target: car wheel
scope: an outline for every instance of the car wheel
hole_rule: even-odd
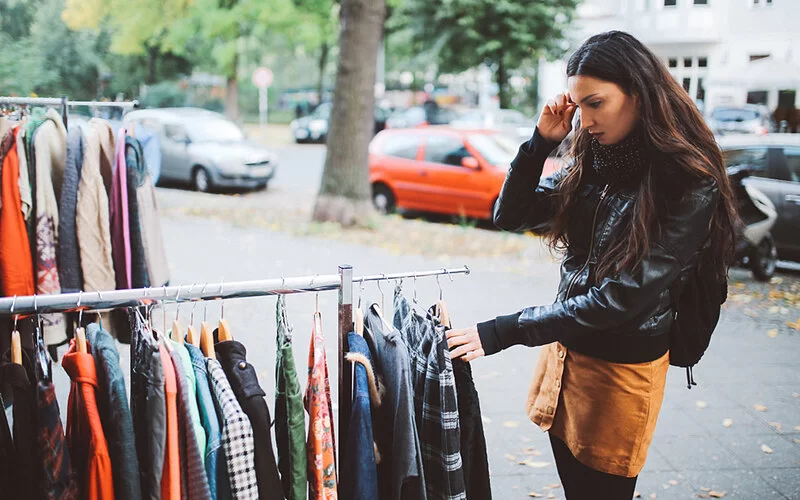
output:
[[[201,192],[207,192],[211,190],[212,185],[209,173],[204,167],[196,167],[193,173],[192,179],[193,187],[196,191]]]
[[[373,203],[377,211],[382,214],[387,214],[394,213],[396,209],[396,200],[391,190],[385,184],[375,184],[373,187]]]
[[[778,258],[777,249],[771,235],[765,237],[753,251],[749,263],[754,276],[758,281],[769,281],[774,274],[777,266],[777,262]]]

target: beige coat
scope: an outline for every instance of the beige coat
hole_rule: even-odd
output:
[[[105,120],[91,119],[87,128],[84,155],[84,159],[78,191],[78,198],[76,216],[76,229],[80,249],[81,267],[83,275],[85,291],[96,291],[115,290],[116,284],[112,256],[112,248],[109,217],[109,205],[108,192],[102,171],[106,167],[110,185],[111,167],[113,163],[113,153],[114,135],[110,125]]]

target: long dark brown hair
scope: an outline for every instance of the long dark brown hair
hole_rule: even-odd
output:
[[[638,40],[629,34],[616,30],[592,36],[569,58],[567,76],[584,75],[617,84],[628,95],[637,96],[639,104],[639,127],[644,137],[648,155],[654,160],[643,173],[628,229],[600,255],[593,275],[597,282],[622,270],[634,271],[646,257],[652,239],[658,237],[660,229],[658,216],[670,201],[675,201],[699,178],[713,178],[719,190],[720,198],[711,221],[710,240],[715,269],[723,277],[734,258],[735,230],[738,219],[731,184],[727,176],[721,152],[712,133],[691,98],[669,73],[663,62]],[[572,165],[559,187],[556,214],[544,236],[553,250],[564,250],[568,245],[568,228],[570,219],[578,202],[581,180],[592,167],[590,145],[591,137],[587,130],[575,130],[567,155]]]

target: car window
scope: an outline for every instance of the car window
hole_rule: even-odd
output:
[[[752,148],[746,148],[734,149],[723,151],[724,160],[726,168],[737,167],[746,167],[754,177],[767,177],[767,147],[754,147]]]
[[[395,157],[415,160],[421,143],[421,138],[414,135],[389,135],[386,139],[383,145],[383,154]]]
[[[721,108],[713,111],[711,116],[713,120],[728,122],[737,122],[753,120],[757,119],[759,116],[757,112],[753,110],[740,108]]]
[[[784,154],[787,162],[790,178],[793,182],[800,182],[800,147],[786,147],[784,150]]]
[[[167,138],[171,140],[180,142],[184,141],[187,137],[186,131],[181,125],[175,124],[164,124],[164,133]]]
[[[439,163],[448,165],[461,166],[461,159],[470,155],[462,140],[459,138],[448,136],[429,136],[426,141],[425,148],[425,161],[435,163]]]
[[[245,140],[245,135],[238,125],[220,116],[214,115],[209,117],[205,117],[195,120],[185,121],[188,128],[189,137],[196,142],[236,142]]]
[[[517,143],[513,140],[500,134],[495,134],[491,135],[485,134],[475,134],[468,136],[469,143],[491,164],[495,166],[503,166],[508,167],[516,155],[519,147]]]

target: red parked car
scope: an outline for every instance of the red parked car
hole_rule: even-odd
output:
[[[492,130],[463,130],[435,126],[409,129],[388,129],[379,133],[370,144],[369,164],[373,198],[376,209],[383,213],[393,212],[397,208],[456,215],[482,219],[491,219],[494,205],[498,197],[511,162],[517,153],[520,144],[515,140]],[[543,175],[548,175],[560,167],[560,160],[548,159]]]

